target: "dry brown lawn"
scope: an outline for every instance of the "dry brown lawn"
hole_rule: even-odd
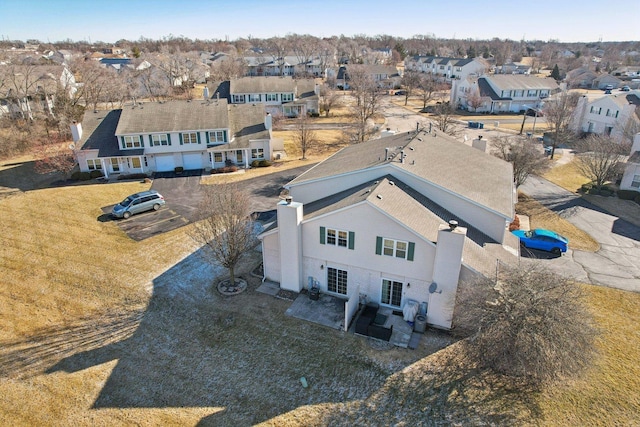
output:
[[[530,229],[539,228],[551,229],[562,235],[567,237],[571,243],[571,248],[581,250],[594,252],[599,249],[599,244],[586,232],[578,228],[541,204],[532,198],[524,194],[520,193],[516,207],[516,212],[520,215],[525,215],[529,217],[530,225]]]

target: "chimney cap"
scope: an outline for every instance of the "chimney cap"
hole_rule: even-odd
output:
[[[288,195],[290,196],[286,196],[285,199],[286,204],[291,204],[293,200],[292,196]]]
[[[452,230],[456,229],[458,225],[458,221],[454,220],[450,220],[448,223],[450,228],[450,230]]]

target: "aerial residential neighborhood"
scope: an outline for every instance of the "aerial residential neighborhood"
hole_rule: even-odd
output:
[[[408,16],[398,19],[369,4],[286,5],[246,2],[223,9],[186,0],[179,8],[160,0],[142,21],[99,2],[67,10],[77,24],[53,29],[33,5],[0,5],[0,23],[9,33],[0,39],[0,264],[0,425],[374,425],[636,425],[640,411],[640,337],[640,42],[622,26],[601,25],[591,3],[579,11],[560,1],[541,30],[531,27],[524,36],[499,25],[476,26],[476,21],[510,23],[517,9],[491,11],[470,2],[454,15],[442,5],[406,4]],[[597,37],[557,19],[570,13],[604,34]],[[624,0],[617,7],[631,17],[638,5]],[[120,28],[98,28],[96,17]]]

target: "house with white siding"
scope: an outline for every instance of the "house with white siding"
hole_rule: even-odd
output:
[[[431,74],[435,76],[443,77],[447,81],[465,79],[470,76],[477,76],[485,74],[490,69],[490,64],[482,58],[454,58],[430,56],[418,56],[410,56],[405,59],[405,71],[409,70]]]
[[[634,90],[627,92],[621,92],[614,94],[606,95],[593,99],[583,95],[579,100],[574,113],[571,124],[573,130],[582,133],[592,133],[604,135],[609,135],[615,138],[619,138],[623,136],[627,130],[634,126],[640,126],[640,90]]]
[[[468,100],[471,94],[479,94],[483,101],[481,106],[474,111],[492,113],[517,113],[531,109],[541,108],[545,99],[561,89],[553,78],[543,78],[527,75],[502,75],[487,75],[477,78],[468,78],[464,80],[456,80],[452,82],[452,88],[450,94],[450,101],[452,105],[468,108],[469,104]]]
[[[634,138],[631,150],[630,156],[626,163],[622,179],[620,185],[620,190],[632,190],[637,191],[640,196],[640,133],[637,133]]]
[[[315,114],[319,112],[319,88],[314,79],[295,79],[291,77],[244,77],[237,79],[209,84],[208,89],[212,99],[226,99],[231,104],[263,104],[267,111],[274,115],[283,115],[287,117],[295,117],[306,114]]]
[[[281,150],[282,141],[274,140],[271,134],[271,116],[265,113],[263,105],[230,105],[224,100],[200,100],[196,101],[175,101],[140,103],[120,109],[104,111],[86,111],[81,124],[73,124],[72,130],[77,158],[81,171],[101,170],[104,175],[173,171],[178,167],[188,170],[210,170],[231,164],[246,168],[255,160],[271,160],[275,150]]]
[[[323,292],[345,300],[345,328],[360,301],[372,302],[399,311],[411,300],[427,306],[427,323],[438,328],[451,329],[458,283],[476,276],[495,274],[496,262],[512,263],[517,260],[519,243],[507,229],[513,219],[516,199],[512,165],[436,132],[421,131],[398,134],[347,147],[310,169],[287,184],[288,196],[277,205],[277,219],[260,235],[265,279],[278,283],[281,289],[299,292],[313,284]]]

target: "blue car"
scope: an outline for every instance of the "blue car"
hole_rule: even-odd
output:
[[[552,231],[544,229],[535,229],[530,231],[516,230],[511,232],[518,237],[522,246],[526,248],[537,249],[550,252],[556,255],[560,255],[568,250],[568,239]]]

